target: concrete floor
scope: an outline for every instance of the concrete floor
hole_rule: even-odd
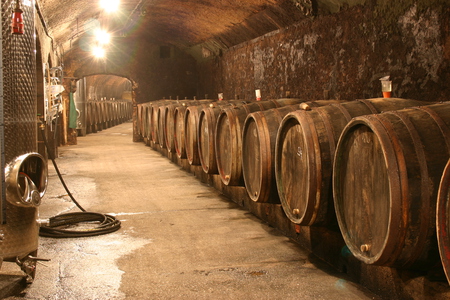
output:
[[[214,188],[207,186],[160,154],[141,143],[132,143],[132,123],[126,123],[78,139],[78,145],[60,148],[60,156],[57,163],[71,192],[84,208],[89,211],[113,214],[122,221],[122,228],[117,232],[96,237],[69,239],[40,238],[39,256],[52,260],[38,265],[35,282],[26,288],[15,289],[7,299],[380,299],[360,286],[351,282],[342,274],[336,272],[271,227],[219,194]],[[49,187],[40,209],[40,215],[43,219],[70,211],[79,211],[70,200],[58,179],[52,166],[49,166]],[[5,263],[2,269],[3,276],[0,280],[5,286],[14,274],[12,267]]]

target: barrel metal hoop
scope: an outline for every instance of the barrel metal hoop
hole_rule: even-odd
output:
[[[430,186],[428,180],[428,169],[426,155],[424,150],[424,146],[422,142],[419,134],[415,126],[408,116],[405,112],[397,111],[392,111],[387,113],[397,116],[404,124],[407,128],[411,136],[414,145],[415,151],[419,165],[420,169],[421,179],[422,184],[421,185],[421,210],[422,220],[424,224],[428,224],[430,216],[429,205],[428,203],[424,204],[422,200],[429,200],[431,196]],[[427,243],[419,243],[414,246],[414,250],[410,256],[409,262],[414,262],[420,255],[423,251]],[[419,236],[418,241],[424,241],[427,236],[428,227],[421,226],[421,230],[419,232]]]
[[[329,142],[331,158],[331,163],[333,163],[334,159],[334,154],[336,150],[337,140],[338,142],[339,137],[335,135],[332,124],[329,114],[327,114],[321,109],[315,109],[311,111],[317,112],[320,116],[323,122],[326,129]]]
[[[346,118],[347,122],[351,122],[349,121],[353,118],[352,117],[348,111],[340,104],[331,104],[331,106],[337,107],[341,112],[344,116]]]
[[[365,104],[373,114],[376,114],[380,112],[375,108],[375,107],[369,100],[365,99],[358,99],[360,100],[356,100],[358,101]]]
[[[429,114],[432,119],[433,119],[440,129],[443,136],[445,140],[446,146],[447,144],[447,149],[450,155],[450,129],[440,116],[433,110],[430,107],[426,106],[422,106],[420,107],[414,107],[414,109],[421,110]]]

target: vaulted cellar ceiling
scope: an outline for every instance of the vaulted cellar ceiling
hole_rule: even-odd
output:
[[[202,44],[208,46],[211,50],[224,49],[274,30],[285,27],[302,19],[321,14],[326,14],[339,11],[343,6],[361,4],[366,0],[121,0],[119,11],[113,14],[108,14],[101,9],[97,1],[87,0],[39,0],[38,4],[43,19],[56,44],[65,53],[70,52],[79,39],[97,26],[108,27],[116,37],[135,35],[163,44],[171,44],[186,49]]]

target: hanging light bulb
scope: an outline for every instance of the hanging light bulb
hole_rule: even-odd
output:
[[[22,17],[23,12],[20,7],[19,2],[19,0],[16,0],[16,6],[13,13],[12,18],[12,34],[22,35],[24,34],[24,30],[23,15]]]
[[[117,11],[120,4],[120,0],[100,0],[100,5],[107,13],[111,13]]]
[[[99,44],[102,45],[108,44],[110,40],[110,34],[104,30],[98,29],[95,33],[96,39]]]
[[[94,47],[92,51],[93,55],[97,58],[101,58],[105,57],[105,49],[99,46],[95,46],[97,47]]]

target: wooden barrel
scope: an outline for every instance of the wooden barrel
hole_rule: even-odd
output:
[[[170,100],[157,100],[159,101],[155,101],[151,102],[151,124],[150,122],[151,139],[153,143],[157,144],[161,143],[159,138],[161,134],[159,133],[159,129],[161,126],[159,117],[160,115],[160,107],[169,104],[174,101]]]
[[[223,100],[212,103],[207,107],[202,109],[199,115],[198,125],[197,129],[198,143],[198,148],[200,163],[204,172],[208,174],[218,174],[218,172],[215,154],[215,130],[218,114],[224,109],[243,105],[250,102],[240,100]]]
[[[186,158],[185,137],[185,132],[184,128],[185,126],[184,122],[185,114],[187,107],[185,106],[179,106],[175,108],[174,115],[174,146],[178,157],[182,159]]]
[[[148,110],[149,103],[141,103],[137,105],[137,124],[138,134],[143,138],[147,137],[146,136],[146,129],[147,131],[146,124],[146,120],[147,118],[146,113]]]
[[[436,224],[437,238],[440,255],[443,268],[449,284],[450,284],[450,240],[449,236],[450,232],[450,205],[449,201],[450,197],[450,159],[446,165],[443,172],[440,183],[439,187],[437,204],[436,219]]]
[[[175,118],[175,111],[177,107],[182,107],[195,106],[203,103],[208,104],[214,101],[207,99],[201,100],[188,100],[178,101],[174,103],[165,106],[165,121],[164,125],[165,135],[164,133],[165,139],[165,143],[169,152],[173,153],[176,152],[175,145],[176,133],[177,135],[176,129],[176,125],[177,121]]]
[[[284,116],[289,113],[299,109],[305,109],[310,110],[310,107],[315,107],[346,102],[343,100],[318,100],[316,101],[302,102],[302,103],[264,111],[260,111],[249,114],[244,122],[242,138],[242,168],[244,181],[247,192],[250,198],[256,202],[263,202],[279,203],[279,200],[275,177],[275,145],[277,132],[280,124]],[[285,101],[283,104],[289,103],[289,101]]]
[[[190,165],[200,165],[200,159],[198,151],[198,134],[197,130],[199,115],[202,109],[209,106],[209,104],[201,104],[197,106],[191,106],[187,108],[185,112],[184,123],[185,150],[187,159]]]
[[[166,105],[164,108],[165,112],[164,127],[164,133],[165,143],[168,150],[168,151],[172,153],[175,152],[175,148],[174,139],[175,131],[174,124],[175,126],[174,119],[174,115],[175,109],[176,107],[181,105],[182,107],[182,104],[169,104],[171,105]]]
[[[242,169],[245,186],[248,194],[251,199],[256,202],[266,202],[279,203],[274,171],[274,152],[277,130],[284,116],[288,113],[298,109],[298,105],[289,105],[284,107],[262,111],[255,112],[248,115],[244,123],[242,138]]]
[[[151,122],[151,105],[147,103],[144,107],[143,118],[142,117],[143,127],[144,128],[143,137],[148,144],[151,138],[151,128],[150,130]]]
[[[165,102],[164,100],[161,100],[157,101],[151,102],[150,111],[151,115],[150,132],[151,140],[154,144],[158,144],[159,143],[158,136],[159,136],[157,131],[158,125],[158,120],[157,116],[158,116],[159,105],[160,105]]]
[[[167,125],[171,123],[173,119],[171,115],[167,115],[167,113],[171,113],[173,110],[172,104],[174,106],[178,106],[191,101],[196,101],[194,100],[182,100],[184,101],[176,100],[165,100],[156,102],[154,107],[153,112],[152,118],[156,118],[152,123],[154,127],[153,129],[155,137],[156,135],[155,143],[159,144],[160,148],[167,148]],[[171,107],[168,109],[166,108]],[[172,129],[173,127],[169,128]]]
[[[314,225],[322,225],[327,222],[331,223],[335,220],[333,204],[331,200],[331,186],[332,166],[336,144],[343,129],[352,117],[415,106],[428,103],[419,101],[395,98],[387,99],[379,98],[353,101],[319,107],[312,107],[309,111],[299,110],[285,116],[278,131],[275,152],[275,173],[278,192],[283,209],[290,220],[294,223],[307,226]]]
[[[449,200],[450,198],[450,159],[446,165],[443,172],[440,183],[439,188],[437,200],[436,222],[436,226],[437,238],[439,249],[442,265],[448,281],[450,284],[450,210],[449,212],[450,206]]]
[[[159,144],[160,148],[167,148],[165,134],[166,136],[165,128],[164,123],[165,125],[166,113],[166,105],[162,105],[158,107],[157,116],[157,131]]]
[[[198,135],[198,149],[199,153],[200,163],[204,172],[208,174],[217,174],[217,165],[215,160],[214,145],[214,131],[217,117],[221,110],[221,107],[215,106],[217,107],[211,107],[203,108],[199,115],[198,128],[197,137]]]
[[[250,198],[256,202],[263,202],[280,203],[275,178],[275,144],[278,128],[284,116],[293,111],[300,109],[309,110],[314,107],[346,102],[345,100],[318,100],[298,103],[284,107],[255,112],[248,115],[244,123],[244,127],[242,137],[242,170],[244,179],[245,187]],[[288,99],[276,100],[284,104],[289,103]]]
[[[337,220],[346,244],[354,256],[367,264],[380,265],[401,268],[428,269],[439,262],[436,235],[436,206],[439,183],[445,166],[450,156],[450,103],[439,104],[359,117],[352,120],[343,131],[336,149],[333,176],[333,191]]]
[[[242,173],[242,131],[245,120],[248,114],[257,111],[280,107],[281,105],[275,101],[271,100],[269,101],[263,101],[253,102],[239,106],[222,110],[217,119],[215,131],[215,143],[216,161],[219,174],[222,181],[225,185],[233,186],[242,185],[244,184]]]

